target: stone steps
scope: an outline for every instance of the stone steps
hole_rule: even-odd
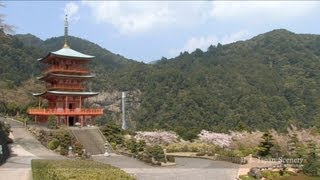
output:
[[[101,133],[100,133],[99,129],[95,128],[92,128],[88,129],[71,129],[71,131],[75,137],[83,146],[86,151],[92,155],[103,154],[105,153],[105,139]]]

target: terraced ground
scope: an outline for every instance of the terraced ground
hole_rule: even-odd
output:
[[[196,179],[207,180],[217,179],[222,180],[232,180],[236,179],[239,169],[239,165],[226,162],[192,158],[176,158],[176,166],[166,167],[154,167],[132,158],[120,155],[111,154],[113,156],[107,157],[100,155],[93,156],[93,160],[94,160],[109,164],[113,166],[118,167],[131,174],[135,174],[138,180],[192,180]],[[31,159],[43,158],[46,159],[58,159],[65,158],[49,150],[42,145],[23,127],[23,124],[9,119],[0,118],[1,121],[5,121],[11,124],[14,141],[12,145],[13,154],[4,165],[0,167],[0,180],[27,180],[32,179],[31,172]]]
[[[12,131],[11,136],[14,142],[11,146],[12,153],[10,158],[8,159],[6,163],[0,166],[0,180],[28,180],[32,179],[31,170],[31,159],[63,159],[65,158],[51,151],[46,148],[38,141],[24,128],[23,123],[18,122],[11,119],[7,118],[0,117],[0,121],[8,122],[11,126]]]

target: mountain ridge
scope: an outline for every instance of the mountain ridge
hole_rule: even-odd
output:
[[[320,35],[298,34],[282,29],[278,29],[256,36],[248,40],[236,42],[224,45],[219,44],[209,46],[206,52],[198,49],[190,53],[182,52],[179,56],[169,59],[163,58],[152,64],[137,62],[112,53],[91,42],[79,38],[69,37],[71,47],[78,51],[96,56],[96,59],[90,68],[98,75],[91,84],[93,88],[102,92],[118,91],[141,92],[132,110],[128,116],[131,128],[141,130],[160,129],[173,130],[179,133],[182,137],[191,138],[202,129],[225,132],[229,130],[260,130],[275,129],[283,132],[291,124],[300,127],[309,127],[314,126],[320,128],[320,68]],[[11,36],[15,41],[7,46],[13,48],[12,52],[21,51],[18,57],[11,53],[8,58],[18,58],[19,64],[10,64],[14,67],[23,62],[21,56],[29,57],[26,62],[31,63],[29,71],[34,72],[27,78],[23,78],[21,82],[34,76],[35,72],[40,72],[40,66],[31,61],[27,52],[31,52],[32,57],[46,53],[50,50],[56,50],[61,48],[63,43],[63,37],[49,38],[42,43],[30,34],[26,37],[20,35],[20,37]],[[116,113],[103,118],[102,122],[111,121],[119,122],[120,118]],[[11,73],[11,76],[1,76],[7,78],[19,79],[16,74]],[[114,102],[102,101],[100,106],[108,106]]]

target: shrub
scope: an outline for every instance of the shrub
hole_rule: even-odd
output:
[[[109,143],[111,144],[112,149],[116,149],[117,144],[114,142]]]
[[[50,150],[54,150],[57,149],[60,143],[58,139],[55,138],[53,139],[49,142],[47,146]]]
[[[5,122],[0,122],[0,131],[3,131],[6,141],[8,144],[13,143],[13,140],[10,138],[9,137],[11,131],[11,127],[10,124],[9,124]]]
[[[133,139],[129,139],[125,141],[125,145],[130,152],[131,153],[135,154],[136,153],[138,152],[137,144],[135,140]]]
[[[307,145],[308,154],[306,157],[306,159],[303,168],[303,173],[309,176],[315,176],[319,177],[320,175],[320,164],[319,155],[319,150],[316,144],[312,141],[308,141],[308,147]]]
[[[152,160],[151,156],[147,154],[143,154],[142,158],[142,162],[143,161],[147,163],[152,163]]]
[[[196,156],[204,156],[206,154],[204,153],[196,153]]]
[[[56,116],[52,116],[52,115],[48,117],[48,121],[47,128],[52,129],[57,129],[57,127],[58,129],[57,122],[56,118],[57,120]]]
[[[65,148],[61,148],[60,151],[60,155],[67,156],[68,154],[68,152],[69,150]]]
[[[106,138],[109,143],[114,143],[123,145],[124,143],[124,131],[118,126],[114,124],[108,124],[100,128],[102,133]]]
[[[71,136],[68,130],[59,130],[55,132],[54,137],[58,139],[60,143],[60,154],[63,155],[67,155],[68,153],[69,146],[71,145]]]
[[[8,135],[4,130],[4,123],[0,121],[0,147],[1,145],[0,154],[0,165],[4,163],[9,158],[10,154],[10,150],[8,146]]]
[[[296,174],[291,172],[285,171],[275,171],[265,170],[261,172],[262,176],[267,179],[280,179],[280,177],[296,176]]]
[[[157,145],[153,146],[149,146],[146,148],[146,152],[157,161],[164,162],[165,162],[165,155],[163,150],[161,146]]]
[[[138,145],[137,143],[137,148],[138,152],[144,151],[144,150],[146,146],[146,142],[142,140],[139,140]]]
[[[113,180],[116,179],[127,180],[131,180],[135,179],[135,178],[121,170],[112,166],[94,161],[80,160],[52,160],[36,159],[31,160],[32,174],[34,180],[53,179],[57,180],[72,179],[82,180],[95,179]]]
[[[208,156],[214,156],[216,154],[212,153],[207,153]]]
[[[242,175],[238,178],[240,178],[240,180],[257,180],[257,179],[251,176],[246,175]]]
[[[83,145],[79,142],[78,141],[74,143],[73,148],[73,152],[79,156],[82,156],[83,152]]]
[[[167,160],[170,162],[175,162],[175,157],[170,155],[167,155]]]

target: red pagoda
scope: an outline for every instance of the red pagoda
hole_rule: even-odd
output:
[[[43,71],[43,76],[38,78],[38,79],[46,82],[46,91],[42,93],[33,93],[34,96],[38,97],[39,103],[39,108],[30,108],[27,113],[35,117],[35,122],[47,122],[49,116],[55,116],[58,124],[64,124],[67,126],[72,126],[79,123],[82,126],[93,123],[94,117],[99,116],[103,114],[103,109],[91,109],[83,108],[84,100],[87,98],[98,95],[98,93],[86,91],[85,82],[94,77],[86,66],[94,57],[94,56],[84,54],[76,51],[70,48],[67,41],[68,33],[68,24],[67,17],[66,15],[65,26],[65,40],[63,48],[57,51],[48,53],[44,58],[37,59],[47,67]],[[41,108],[40,106],[41,98],[48,100],[48,108]]]

